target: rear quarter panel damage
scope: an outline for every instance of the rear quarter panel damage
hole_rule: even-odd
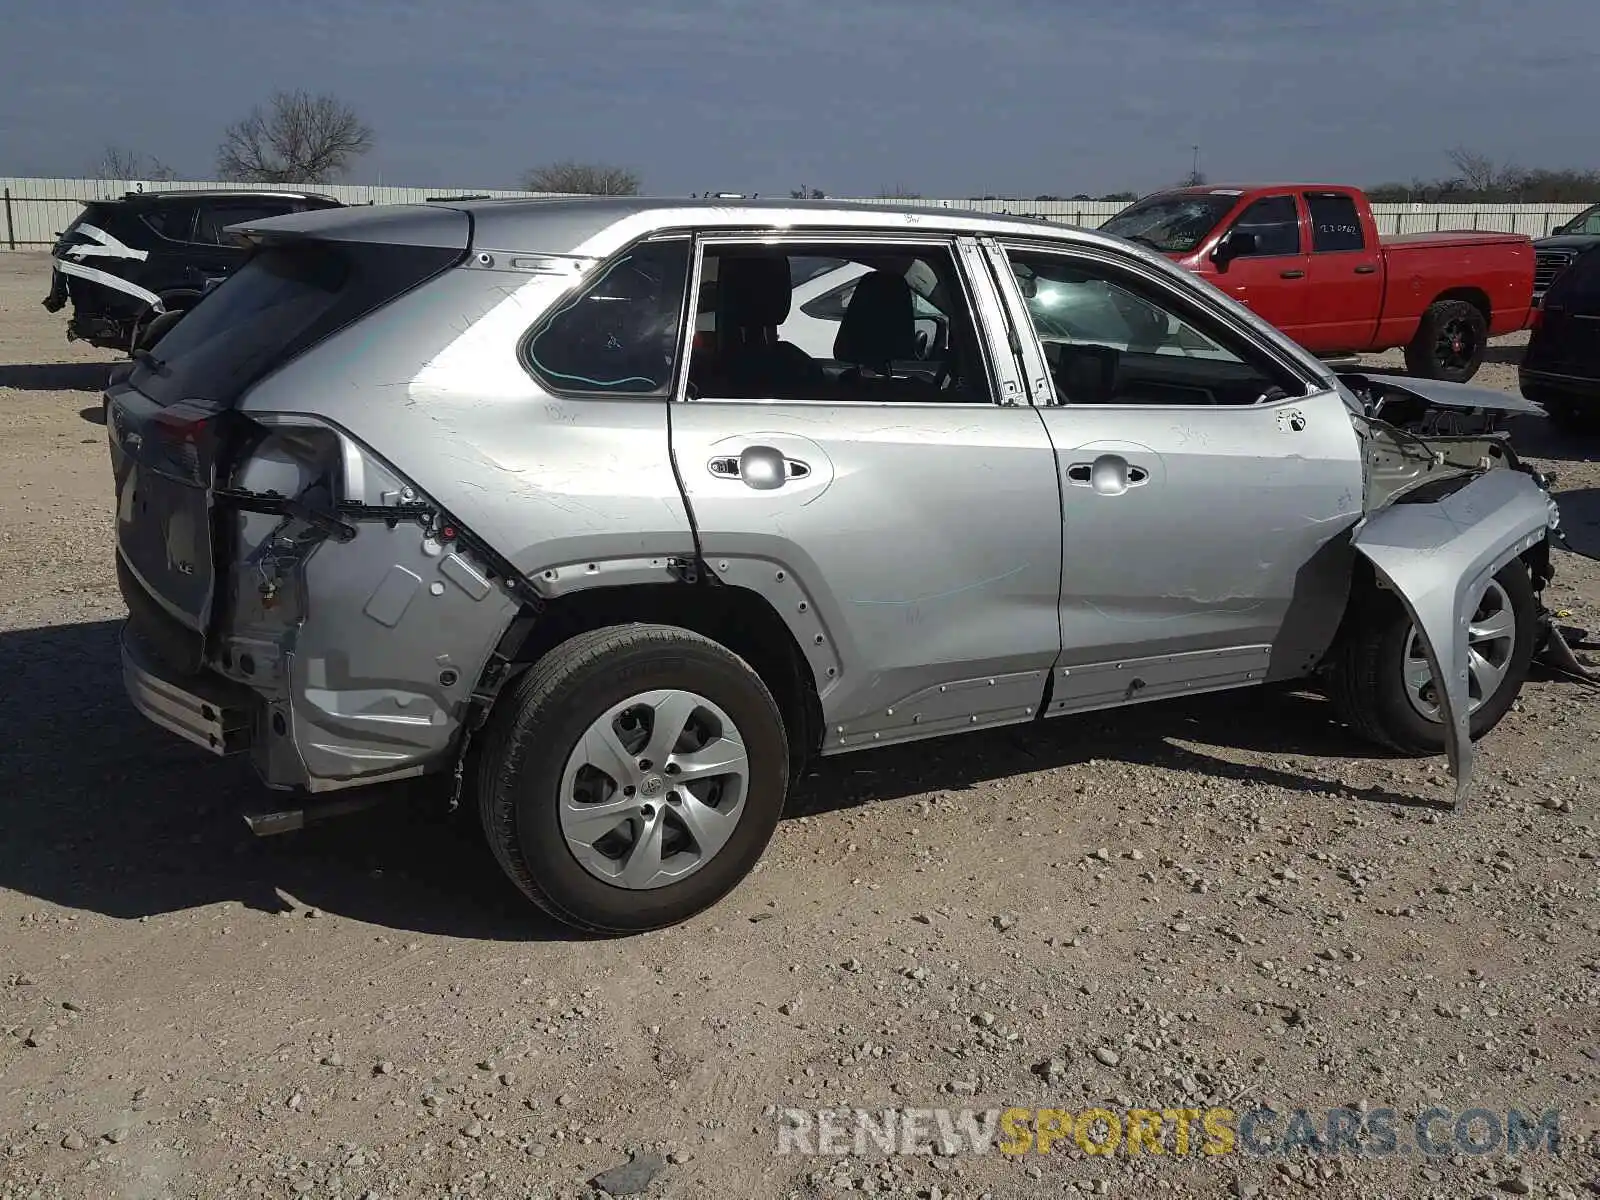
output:
[[[240,404],[242,413],[261,422],[312,419],[344,432],[370,454],[359,454],[361,481],[346,498],[369,504],[393,503],[402,491],[446,516],[536,590],[552,594],[575,573],[598,584],[625,566],[631,582],[653,562],[667,583],[674,558],[693,558],[694,542],[669,458],[666,401],[556,398],[544,392],[519,363],[517,345],[523,334],[573,278],[464,265],[454,269],[310,350],[256,387]],[[267,777],[346,781],[439,767],[456,740],[469,696],[492,649],[519,609],[519,601],[498,580],[485,587],[490,564],[461,547],[442,547],[414,521],[359,520],[353,541],[323,541],[304,559],[302,595],[314,598],[293,638],[281,694],[304,761],[272,763]],[[237,637],[278,640],[282,618],[251,611],[250,587],[242,585]],[[310,483],[260,456],[251,490],[275,489],[290,495]]]

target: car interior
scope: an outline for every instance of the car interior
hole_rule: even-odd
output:
[[[1044,348],[1060,401],[1069,404],[1244,406],[1274,401],[1301,389],[1292,377],[1269,372],[1228,349],[1226,334],[1202,332],[1193,321],[1176,315],[1128,286],[1083,267],[1056,258],[1012,254],[1013,269]]]
[[[987,403],[992,400],[975,331],[949,252],[925,249],[875,252],[865,247],[805,247],[795,254],[858,263],[871,269],[856,281],[839,323],[830,358],[816,359],[778,335],[792,307],[794,271],[789,253],[769,246],[708,247],[696,335],[689,368],[690,395],[735,399],[785,399],[913,403],[937,402]],[[920,307],[940,314],[929,337],[910,278],[932,281]]]

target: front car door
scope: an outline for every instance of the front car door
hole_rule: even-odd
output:
[[[988,272],[973,241],[919,235],[700,236],[692,292],[713,269],[718,279],[710,312],[702,312],[670,420],[672,449],[706,569],[720,579],[757,590],[800,629],[826,720],[825,753],[1032,719],[1059,650],[1060,508],[1053,452],[1040,415],[1023,397],[1015,361],[1004,348],[1004,323]],[[826,358],[778,338],[793,302],[789,261],[804,256],[864,264]],[[942,348],[919,341],[913,279],[936,281],[924,298],[949,324]]]
[[[1063,500],[1062,654],[1049,715],[1304,675],[1329,647],[1347,598],[1352,558],[1348,534],[1362,514],[1363,477],[1359,442],[1343,399],[1264,338],[1254,324],[1176,270],[1162,270],[1126,252],[1007,238],[986,246],[1055,450]]]
[[[1369,243],[1354,197],[1342,192],[1306,192],[1303,197],[1310,217],[1311,236],[1308,281],[1315,303],[1310,307],[1304,332],[1296,339],[1310,350],[1325,353],[1361,349],[1371,345],[1377,331],[1385,285],[1379,245]]]
[[[1309,317],[1307,279],[1308,257],[1305,252],[1299,207],[1292,193],[1260,197],[1250,204],[1222,231],[1221,239],[1237,233],[1252,236],[1255,248],[1234,255],[1206,275],[1207,280],[1271,324],[1298,339]]]

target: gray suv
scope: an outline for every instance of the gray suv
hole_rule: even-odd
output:
[[[674,923],[713,904],[756,865],[806,758],[1289,679],[1322,685],[1360,733],[1412,754],[1446,753],[1464,791],[1473,743],[1511,706],[1548,622],[1536,596],[1550,577],[1555,504],[1500,434],[1422,418],[1520,402],[1465,386],[1338,376],[1218,291],[1138,246],[1090,231],[1012,218],[881,205],[626,200],[462,202],[310,212],[237,227],[255,247],[248,262],[115,380],[104,398],[117,493],[118,568],[129,610],[122,657],[131,700],[153,722],[217,753],[248,752],[269,787],[320,794],[428,774],[475,803],[498,861],[525,895],[562,920],[593,931],[632,932]],[[781,340],[799,259],[862,266],[826,358]]]

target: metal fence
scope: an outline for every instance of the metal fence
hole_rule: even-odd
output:
[[[58,232],[75,218],[85,201],[118,196],[128,191],[240,187],[227,183],[27,178],[0,178],[4,209],[0,233],[0,250],[35,250],[51,246]],[[1584,209],[1586,205],[1396,204],[1374,204],[1373,210],[1381,233],[1388,235],[1463,230],[1513,232],[1540,238]],[[1038,217],[1076,226],[1096,227],[1126,206],[1119,202],[1007,199],[937,199],[920,197],[898,201],[925,207],[952,208]],[[349,204],[415,203],[446,196],[533,197],[541,193],[497,189],[392,187],[359,185],[321,184],[306,187]]]

